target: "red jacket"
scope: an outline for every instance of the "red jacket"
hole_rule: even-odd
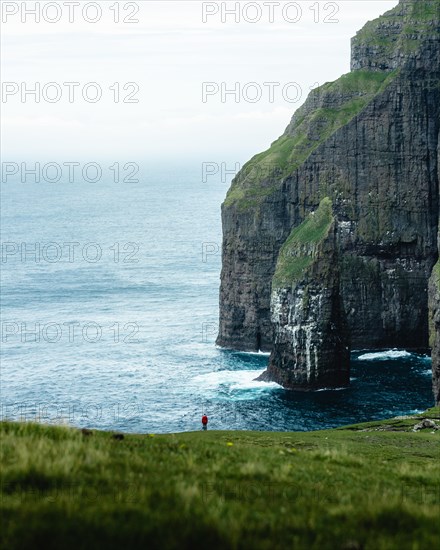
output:
[[[208,417],[205,415],[203,415],[202,418],[202,423],[203,425],[207,425],[208,421]]]

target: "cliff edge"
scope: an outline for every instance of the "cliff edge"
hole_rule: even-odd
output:
[[[371,349],[395,347],[418,350],[433,347],[434,386],[439,400],[440,352],[438,293],[433,267],[438,259],[440,94],[440,0],[401,0],[398,6],[366,25],[352,40],[351,72],[312,91],[303,106],[295,112],[283,135],[264,152],[253,157],[236,176],[222,206],[223,237],[219,335],[216,343],[223,347],[253,351],[271,351],[269,367],[263,377],[295,389],[311,389],[349,384],[349,349]]]

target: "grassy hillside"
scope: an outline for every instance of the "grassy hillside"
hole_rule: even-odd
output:
[[[440,538],[440,430],[434,433],[429,428],[416,433],[410,431],[419,418],[378,422],[319,432],[293,433],[212,431],[171,435],[125,435],[121,440],[106,432],[82,433],[79,429],[1,422],[2,501],[1,506],[2,527],[0,544],[6,549],[47,548],[193,548],[400,549],[433,549]],[[423,416],[440,419],[440,409],[433,409]]]

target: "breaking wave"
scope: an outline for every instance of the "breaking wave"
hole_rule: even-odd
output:
[[[377,352],[373,352],[367,353],[360,355],[357,359],[361,361],[381,361],[406,358],[411,357],[412,354],[410,352],[403,350],[398,350],[392,349],[394,350],[389,350]]]
[[[199,375],[195,377],[191,381],[200,393],[206,394],[206,391],[215,395],[219,393],[228,393],[231,397],[242,392],[260,392],[282,387],[274,382],[269,382],[257,381],[256,378],[262,374],[263,370],[259,369],[257,370],[222,370]]]
[[[327,388],[322,388],[315,390],[316,392],[331,391],[337,391],[346,390],[350,388],[347,386],[343,386],[345,387]]]

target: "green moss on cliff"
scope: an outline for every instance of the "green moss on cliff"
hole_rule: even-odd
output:
[[[430,289],[434,290],[435,288],[437,291],[437,295],[433,294],[430,298],[430,309],[428,321],[429,323],[429,345],[432,350],[435,347],[438,336],[437,336],[434,317],[435,317],[435,311],[437,304],[440,299],[440,258],[433,268],[432,272],[430,285]]]
[[[361,93],[365,95],[375,94],[389,78],[389,73],[385,73],[362,70],[356,70],[341,76],[338,80],[330,83],[327,83],[320,87],[320,91],[325,91],[338,92],[342,94],[353,93]]]
[[[257,205],[266,197],[276,191],[283,179],[299,168],[314,151],[334,133],[361,112],[366,105],[379,93],[383,90],[394,77],[396,73],[382,73],[361,70],[349,73],[334,82],[325,84],[312,92],[307,102],[296,113],[293,125],[265,151],[254,156],[243,168],[234,180],[225,200],[225,206],[235,204],[243,209]],[[310,108],[309,102],[314,102],[317,106],[314,110]]]
[[[433,268],[431,279],[434,285],[437,290],[437,296],[434,295],[431,299],[433,306],[440,298],[440,258]],[[429,325],[430,347],[433,348],[435,344],[437,337],[434,320],[434,311],[431,309],[429,317]]]
[[[277,288],[285,286],[289,286],[298,279],[313,262],[317,254],[318,246],[327,236],[333,221],[332,203],[330,198],[326,197],[321,201],[317,210],[309,214],[305,221],[297,227],[293,229],[290,235],[282,247],[279,254],[275,273],[273,278],[272,287]]]
[[[440,259],[435,265],[433,269],[433,273],[434,281],[435,281],[437,285],[437,288],[440,292]]]
[[[413,16],[421,20],[432,20],[439,17],[440,9],[440,0],[418,0],[413,2]]]
[[[355,45],[360,42],[365,44],[387,46],[391,48],[395,46],[399,37],[399,33],[391,34],[383,30],[400,23],[403,22],[402,17],[403,17],[402,6],[398,5],[385,13],[378,18],[367,22],[362,29],[358,31],[352,41],[353,45]]]
[[[389,60],[398,51],[405,53],[415,50],[419,47],[420,40],[429,35],[437,36],[439,32],[440,0],[406,0],[376,19],[367,23],[356,35],[352,42],[354,46],[360,45],[374,47],[379,47],[380,55]],[[379,52],[375,51],[377,59]]]
[[[288,171],[288,166],[289,158],[293,150],[300,145],[305,136],[298,136],[296,139],[286,135],[283,135],[273,143],[270,148],[266,151],[256,155],[245,165],[235,180],[226,197],[225,204],[228,205],[239,201],[243,201],[243,205],[247,206],[251,203],[266,196],[274,191],[274,186],[270,182]],[[265,186],[263,182],[268,182]]]

